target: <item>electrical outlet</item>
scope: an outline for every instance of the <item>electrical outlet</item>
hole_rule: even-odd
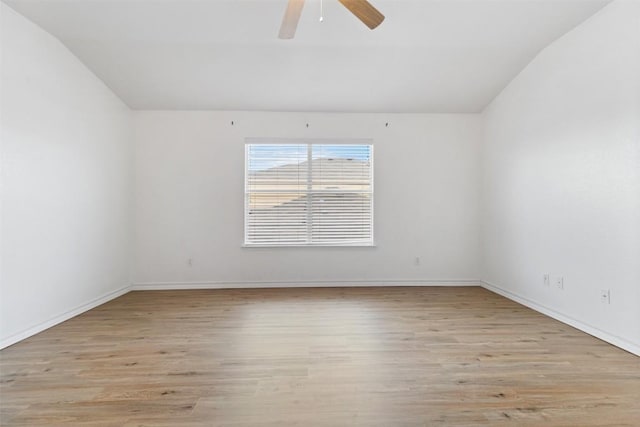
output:
[[[193,263],[193,259],[192,258],[188,258],[187,261],[188,266],[191,267],[192,267]]]
[[[420,257],[416,256],[414,260],[414,265],[419,266],[421,263]]]
[[[603,304],[610,304],[610,290],[608,289],[604,289],[600,291],[600,299]]]
[[[543,282],[545,286],[550,286],[550,275],[548,274],[544,274],[543,277]]]
[[[556,287],[559,289],[563,290],[564,288],[564,278],[562,277],[557,277],[556,280]]]

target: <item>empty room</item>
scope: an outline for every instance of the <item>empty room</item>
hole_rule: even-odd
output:
[[[0,0],[0,426],[375,426],[640,426],[640,0]]]

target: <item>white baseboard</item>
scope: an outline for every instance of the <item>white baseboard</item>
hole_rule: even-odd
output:
[[[482,286],[479,280],[466,280],[370,280],[356,281],[352,280],[334,281],[214,281],[192,282],[141,282],[132,284],[131,290],[135,291],[152,290],[172,290],[195,289],[210,289],[277,288],[342,287],[364,287],[419,286]]]
[[[551,309],[531,300],[501,288],[485,281],[463,279],[465,280],[379,280],[357,281],[350,280],[340,281],[270,281],[220,282],[216,281],[200,282],[153,282],[134,283],[103,295],[51,319],[1,340],[0,350],[98,306],[125,294],[130,291],[161,290],[212,289],[220,289],[306,287],[369,287],[404,286],[480,286],[548,316],[567,324],[636,355],[640,356],[640,346],[634,343]]]
[[[129,285],[105,294],[53,318],[15,334],[1,340],[0,341],[0,349],[5,348],[65,321],[127,293],[132,289]]]
[[[494,284],[482,280],[480,285],[486,289],[512,300],[541,313],[578,329],[586,333],[609,343],[633,354],[640,356],[640,346],[623,338],[617,336],[561,313],[529,299],[506,290]]]

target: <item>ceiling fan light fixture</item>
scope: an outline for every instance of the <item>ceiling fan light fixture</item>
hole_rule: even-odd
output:
[[[385,19],[384,15],[366,0],[337,0],[369,28],[373,30],[379,26]],[[289,0],[285,12],[279,34],[279,39],[291,39],[294,37],[304,4],[305,0]],[[321,1],[321,10],[319,22],[324,22],[322,8],[322,0]]]

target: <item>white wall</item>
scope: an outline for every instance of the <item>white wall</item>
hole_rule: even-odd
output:
[[[484,111],[485,131],[482,153],[482,229],[483,279],[496,289],[634,352],[640,353],[640,1],[616,1],[542,51]],[[552,283],[558,276],[564,276],[564,290],[543,284],[543,273],[551,274]],[[611,289],[611,305],[600,302],[600,289]]]
[[[323,282],[353,284],[383,282],[401,284],[405,281],[462,281],[478,279],[477,166],[480,125],[480,115],[413,115],[217,112],[134,112],[136,153],[135,284],[139,288],[245,285],[259,286],[268,282],[305,284]],[[243,248],[244,137],[363,138],[373,138],[375,154],[375,248]],[[415,265],[415,256],[421,257],[420,265]]]
[[[640,349],[640,10],[640,2],[618,0],[543,51],[481,115],[420,115],[147,111],[134,113],[135,171],[135,221],[130,221],[132,167],[131,112],[58,41],[0,3],[2,15],[1,181],[0,348],[130,289],[130,238],[133,234],[133,282],[137,288],[339,284],[472,283],[482,276],[488,287],[637,353]],[[244,137],[373,138],[375,147],[375,248],[242,248]],[[544,273],[565,278],[564,291],[541,283]],[[600,303],[600,289],[611,289],[611,305]]]
[[[0,348],[8,345],[126,290],[129,283],[130,188],[131,144],[130,110],[57,40],[0,2],[2,46],[1,83],[1,193]]]

